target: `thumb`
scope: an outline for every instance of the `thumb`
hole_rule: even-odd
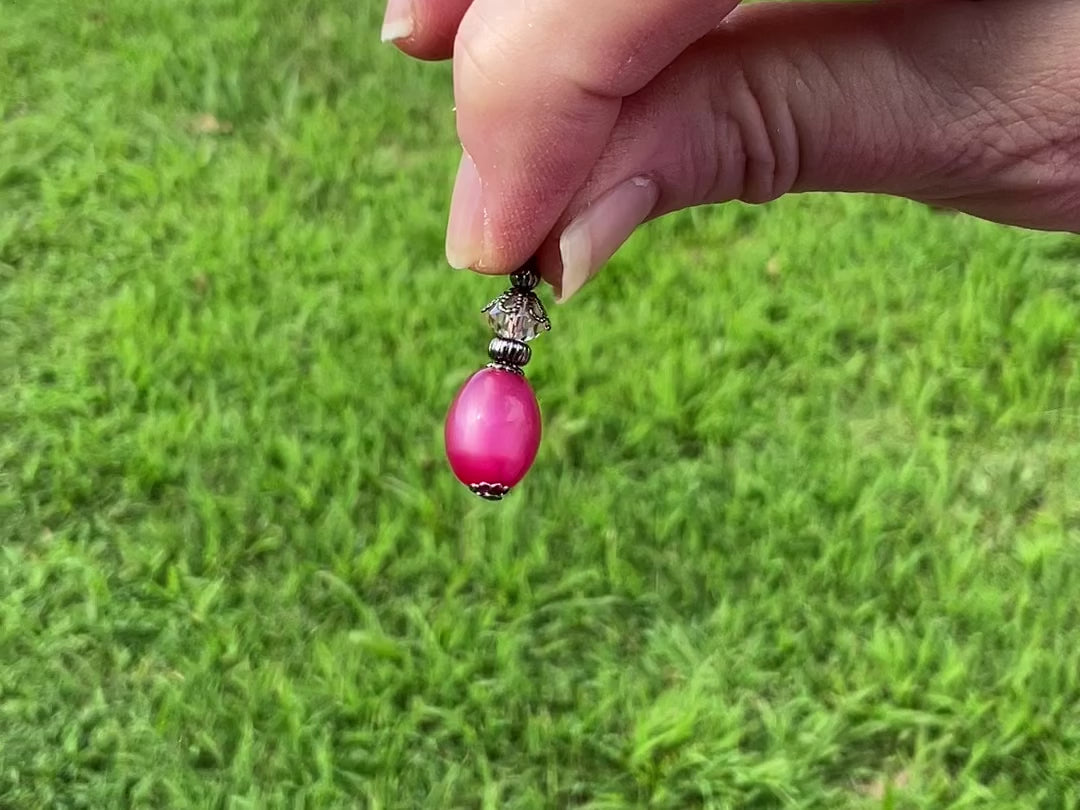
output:
[[[996,221],[1051,230],[1080,230],[1080,59],[1073,46],[1080,34],[1080,7],[1068,0],[1017,3],[1006,0],[925,0],[921,2],[858,4],[766,4],[738,10],[719,30],[694,45],[643,89],[624,100],[609,140],[583,186],[575,194],[538,251],[542,273],[560,289],[560,301],[573,296],[643,221],[689,206],[737,200],[759,204],[793,191],[849,191],[883,193],[945,205]]]

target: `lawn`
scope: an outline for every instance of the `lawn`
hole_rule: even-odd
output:
[[[548,808],[996,808],[1080,808],[1080,245],[1072,238],[1007,229],[897,201],[822,195],[688,212],[650,225],[570,304],[549,307],[554,329],[536,341],[529,372],[545,413],[545,438],[533,473],[505,503],[483,503],[454,481],[443,458],[442,419],[458,385],[484,362],[488,331],[478,311],[504,282],[447,269],[441,245],[457,152],[448,66],[417,65],[377,42],[381,11],[372,0],[14,0],[0,5],[0,808]]]

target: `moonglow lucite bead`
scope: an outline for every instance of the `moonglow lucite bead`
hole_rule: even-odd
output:
[[[478,495],[491,500],[499,500],[522,480],[535,460],[542,434],[541,415],[538,403],[530,385],[522,374],[501,368],[484,368],[469,378],[456,397],[449,411],[445,427],[445,441],[448,460],[456,477]]]

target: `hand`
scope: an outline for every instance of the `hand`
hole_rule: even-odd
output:
[[[447,256],[452,265],[494,273],[507,273],[536,253],[543,273],[564,299],[576,292],[642,222],[685,207],[736,200],[760,204],[791,192],[846,191],[885,193],[954,208],[987,219],[1039,229],[1080,231],[1080,4],[1074,0],[890,0],[855,3],[769,3],[740,8],[734,0],[390,0],[383,34],[412,56],[433,60],[453,55],[458,130],[464,151],[448,223]]]

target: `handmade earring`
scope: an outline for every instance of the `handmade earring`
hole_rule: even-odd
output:
[[[495,334],[487,349],[492,362],[469,378],[454,399],[447,416],[444,436],[448,461],[457,478],[478,496],[490,500],[500,500],[525,476],[535,459],[540,443],[542,430],[539,404],[523,370],[532,356],[528,342],[550,328],[550,322],[534,289],[541,279],[531,262],[511,275],[511,287],[482,310]]]

